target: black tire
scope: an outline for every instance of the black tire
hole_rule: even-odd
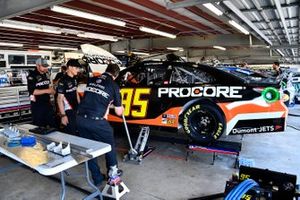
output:
[[[289,107],[291,100],[290,99],[290,92],[286,91],[283,92],[283,93],[289,96],[289,99],[283,103],[287,106],[285,107]]]
[[[184,132],[195,142],[203,144],[207,144],[211,143],[221,137],[226,127],[225,119],[223,114],[221,110],[215,105],[211,103],[201,102],[190,105],[182,114],[181,117],[181,123],[183,127]]]

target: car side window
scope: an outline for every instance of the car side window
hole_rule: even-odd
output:
[[[172,84],[205,84],[212,83],[216,82],[216,79],[210,74],[198,68],[192,67],[176,66],[174,68],[170,79]]]
[[[165,81],[168,81],[166,76],[167,72],[167,69],[165,67],[161,66],[149,66],[147,69],[147,85],[163,85]]]
[[[123,77],[120,77],[120,81],[121,85],[126,86],[143,85],[145,84],[146,80],[146,73],[144,72],[132,71],[128,71],[121,76]]]

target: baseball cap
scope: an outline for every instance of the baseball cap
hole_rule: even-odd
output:
[[[36,60],[36,64],[39,65],[43,65],[41,66],[46,67],[50,66],[49,61],[43,58],[39,58]]]
[[[82,68],[81,64],[79,63],[78,59],[71,59],[67,62],[66,66],[67,65],[68,68],[70,66],[75,67]]]

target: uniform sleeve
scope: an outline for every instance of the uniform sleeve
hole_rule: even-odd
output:
[[[32,95],[36,87],[36,79],[33,73],[31,72],[29,72],[29,75],[27,77],[27,87],[30,95]]]
[[[58,83],[57,89],[57,93],[61,94],[65,94],[65,83],[61,78]]]
[[[116,107],[120,107],[122,104],[120,90],[119,86],[116,84],[114,84],[114,94],[115,92],[114,96],[113,105]]]

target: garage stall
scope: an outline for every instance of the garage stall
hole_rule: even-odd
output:
[[[300,9],[298,0],[139,0],[22,0],[1,1],[0,28],[0,142],[0,199],[159,199],[256,199],[293,200],[299,198],[299,157],[298,152],[300,100],[299,81],[300,58],[299,33]]]

